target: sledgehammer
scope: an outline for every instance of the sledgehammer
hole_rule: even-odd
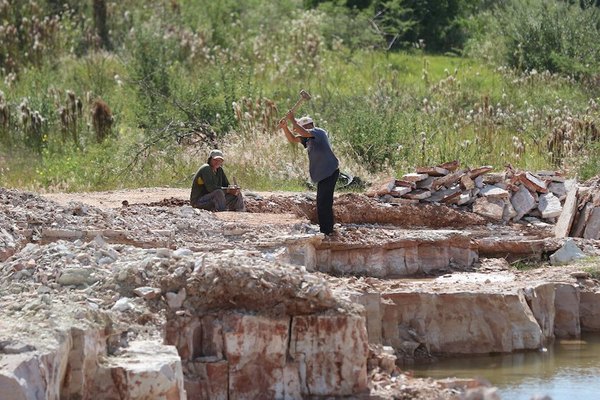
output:
[[[302,104],[302,103],[311,99],[311,95],[306,91],[301,89],[300,93],[300,97],[294,105],[288,112],[288,114],[296,112]]]

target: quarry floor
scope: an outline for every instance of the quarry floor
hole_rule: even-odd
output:
[[[336,235],[325,239],[340,246],[346,244],[374,246],[399,231],[406,232],[432,231],[452,229],[470,233],[476,239],[483,238],[495,243],[496,239],[507,239],[497,252],[501,253],[512,246],[518,248],[521,242],[530,241],[538,246],[533,255],[517,251],[514,258],[508,251],[505,257],[487,257],[481,255],[475,265],[467,268],[450,268],[429,281],[420,277],[409,279],[387,279],[359,276],[331,276],[328,281],[334,289],[360,291],[372,290],[383,292],[391,288],[412,287],[416,290],[425,286],[441,291],[471,290],[485,284],[486,290],[501,290],[509,286],[520,286],[530,281],[575,282],[582,265],[550,266],[546,256],[560,247],[560,242],[553,239],[552,224],[522,223],[506,225],[497,225],[476,214],[449,207],[425,204],[386,205],[361,194],[351,193],[338,193],[334,204]],[[27,219],[31,226],[31,213],[43,220],[57,207],[63,207],[74,214],[88,215],[88,229],[138,230],[137,243],[147,247],[162,247],[156,234],[179,209],[188,205],[189,190],[169,188],[144,188],[136,189],[83,193],[48,193],[39,195]],[[315,223],[314,192],[300,193],[268,192],[244,192],[248,213],[225,212],[211,214],[198,223],[205,223],[208,230],[221,232],[201,239],[215,249],[242,250],[253,249],[256,242],[265,242],[288,234],[318,235],[318,227]],[[412,379],[408,370],[400,382],[381,376],[371,376],[372,385],[378,388],[378,398],[458,399],[458,395],[430,380]],[[80,291],[62,292],[58,297],[74,296],[76,302],[86,297],[99,304],[115,304],[114,293],[104,292],[98,287]],[[138,334],[149,337],[157,336],[161,330],[152,329],[161,322],[159,316],[148,313],[140,313],[138,320],[129,322],[138,325]],[[595,241],[579,241],[580,245],[588,255],[600,255],[600,249]],[[183,235],[170,242],[171,249],[186,245],[193,249],[194,238]],[[0,305],[11,308],[10,302],[23,302],[13,296],[1,296]],[[74,229],[67,220],[56,223],[56,229]],[[529,259],[536,268],[514,268]],[[243,240],[222,240],[232,236],[245,238]],[[599,281],[591,280],[592,284],[600,287]],[[53,271],[46,271],[46,275],[51,276]],[[22,261],[25,265],[28,261],[25,256]],[[112,213],[109,219],[105,213]]]

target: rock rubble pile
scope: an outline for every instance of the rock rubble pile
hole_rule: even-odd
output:
[[[383,201],[392,202],[413,201],[470,207],[474,212],[497,221],[517,221],[527,215],[553,221],[559,215],[561,210],[559,197],[566,195],[565,178],[553,172],[535,174],[530,172],[520,172],[509,167],[503,173],[493,173],[491,165],[477,168],[461,168],[458,160],[432,167],[417,168],[416,172],[403,175],[400,179],[395,179],[374,192]]]

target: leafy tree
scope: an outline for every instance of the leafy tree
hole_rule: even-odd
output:
[[[406,42],[406,38],[410,32],[414,30],[418,22],[412,18],[412,10],[403,6],[404,0],[380,0],[373,3],[375,15],[373,19],[380,32],[386,40],[388,49],[402,47],[406,47],[411,44]]]
[[[464,22],[478,10],[486,6],[483,1],[475,0],[344,0],[335,1],[313,0],[305,0],[306,7],[314,7],[329,3],[368,13],[379,34],[386,39],[388,49],[409,48],[413,43],[424,42],[429,50],[440,52],[462,48],[467,38],[467,33]]]

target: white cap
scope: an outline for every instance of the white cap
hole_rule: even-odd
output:
[[[298,125],[302,126],[303,127],[306,125],[313,123],[313,119],[312,118],[308,116],[304,116],[297,120]]]
[[[224,159],[223,154],[220,150],[216,149],[214,150],[212,150],[209,155],[209,158],[216,159]]]

